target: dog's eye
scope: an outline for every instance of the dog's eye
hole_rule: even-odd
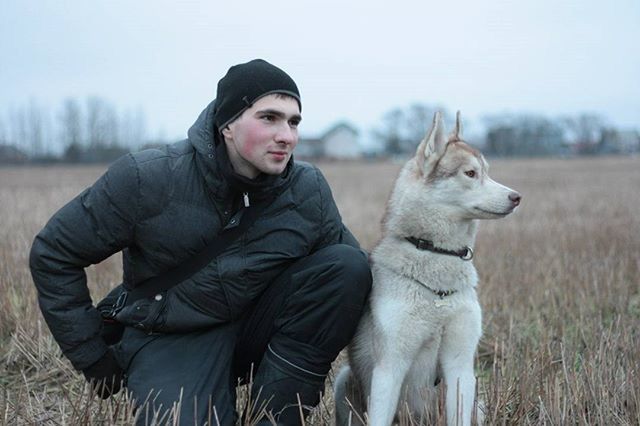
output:
[[[469,170],[464,172],[465,175],[471,178],[473,178],[477,175],[476,174],[475,170]]]

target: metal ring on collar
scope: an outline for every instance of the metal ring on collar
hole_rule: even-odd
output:
[[[467,261],[473,259],[474,255],[474,253],[471,247],[467,246],[465,247],[466,251],[465,254],[464,254],[459,257],[463,260]]]

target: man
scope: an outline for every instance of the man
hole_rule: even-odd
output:
[[[231,425],[235,420],[235,388],[238,378],[253,377],[253,406],[265,403],[279,424],[301,424],[301,414],[317,404],[331,363],[352,337],[372,282],[365,254],[343,224],[327,184],[317,168],[293,161],[292,153],[298,141],[297,127],[301,119],[301,101],[297,85],[284,71],[260,59],[231,67],[218,84],[217,98],[204,110],[189,131],[187,140],[156,150],[148,150],[122,157],[94,184],[57,212],[35,239],[31,252],[30,265],[43,315],[67,358],[94,383],[102,383],[102,397],[116,391],[122,377],[139,404],[138,421],[145,424],[180,401],[180,409],[172,412],[185,424],[211,422]],[[253,224],[205,267],[163,293],[126,305],[115,318],[126,326],[121,342],[109,347],[100,335],[102,320],[89,295],[84,268],[122,250],[125,286],[128,290],[147,279],[164,273],[195,256],[222,230],[237,227],[251,207],[263,209]]]

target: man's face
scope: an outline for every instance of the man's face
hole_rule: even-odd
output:
[[[301,120],[300,110],[297,102],[294,98],[272,94],[259,99],[239,117],[222,130],[229,157],[235,172],[251,179],[255,178],[260,172],[272,175],[277,175],[283,172],[298,141],[298,125]]]

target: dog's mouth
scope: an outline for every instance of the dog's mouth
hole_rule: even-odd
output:
[[[496,216],[505,216],[513,212],[513,209],[509,209],[508,211],[503,212],[499,212],[488,210],[478,207],[474,207],[474,209],[483,213],[484,213]]]

